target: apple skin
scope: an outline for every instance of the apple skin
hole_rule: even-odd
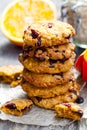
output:
[[[81,54],[80,55],[77,59],[75,63],[75,67],[77,71],[78,70],[80,73],[81,71],[82,80],[86,82],[87,82],[87,49]]]
[[[84,55],[83,54],[83,59],[82,72],[82,77],[83,81],[86,81],[87,83],[87,50],[86,48]]]
[[[75,66],[76,70],[77,70],[82,73],[82,68],[83,62],[82,64],[83,59],[83,55],[81,54],[77,59],[75,63]]]

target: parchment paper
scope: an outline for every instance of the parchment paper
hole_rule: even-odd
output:
[[[35,106],[33,104],[32,110],[31,108],[30,112],[26,113],[27,114],[20,117],[15,116],[6,114],[5,115],[2,111],[0,114],[0,119],[5,120],[7,120],[18,123],[32,125],[45,126],[49,126],[51,125],[56,126],[60,125],[58,126],[65,126],[70,124],[74,121],[71,120],[58,118],[57,120],[54,115],[54,111],[50,110],[43,109]],[[0,84],[0,105],[1,105],[7,101],[8,101],[14,98],[28,98],[26,94],[21,88],[21,86],[18,86],[14,88],[10,88],[10,86],[6,84]],[[84,112],[83,118],[87,118],[87,87],[85,83],[83,82],[80,83],[82,87],[84,87],[81,92],[81,95],[84,99],[84,104],[83,102],[80,106],[83,108]],[[79,74],[76,74],[76,78],[77,76]]]

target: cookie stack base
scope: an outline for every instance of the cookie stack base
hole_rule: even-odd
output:
[[[55,87],[47,88],[38,88],[32,85],[28,82],[24,80],[21,85],[23,90],[28,93],[29,98],[31,98],[34,103],[38,106],[48,109],[54,109],[54,106],[59,103],[66,102],[75,102],[79,95],[80,88],[79,84],[76,83],[76,81],[71,81],[63,85],[59,85]]]

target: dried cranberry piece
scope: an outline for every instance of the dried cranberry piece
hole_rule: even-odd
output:
[[[23,49],[23,53],[22,51],[23,55],[23,60],[27,59],[30,55],[31,53],[29,52],[33,51],[34,48],[31,46],[29,46],[25,45]]]
[[[31,31],[32,32],[31,35],[34,39],[38,37],[39,34],[34,30],[32,28]]]
[[[53,60],[51,59],[49,60],[51,65],[52,64],[53,64],[57,62],[57,60]]]
[[[61,72],[57,75],[61,75],[59,76],[63,77],[63,73]]]
[[[31,106],[27,107],[26,107],[20,111],[29,111],[31,108]]]
[[[30,56],[27,55],[23,55],[23,61],[24,61]]]
[[[24,34],[26,34],[26,32],[28,31],[24,30]]]
[[[49,46],[47,47],[50,49],[53,47]]]
[[[69,92],[71,92],[75,94],[76,95],[77,95],[77,91],[75,90],[69,90]]]
[[[63,105],[69,107],[67,108],[71,108],[71,105],[67,103],[63,103]]]
[[[54,45],[54,48],[58,48],[58,45]]]
[[[52,76],[55,76],[57,74],[52,74]]]
[[[69,82],[72,82],[73,80],[74,79],[69,79]]]
[[[62,77],[63,79],[63,73],[62,72],[53,74],[51,75],[54,76],[56,75],[57,77],[57,75]],[[60,80],[59,79],[59,78],[56,77],[56,79]]]
[[[62,59],[58,60],[61,64],[64,64],[67,59],[68,61],[68,58],[66,59],[60,60]]]
[[[7,108],[12,109],[16,109],[16,105],[14,103],[10,103],[6,105]]]
[[[42,57],[37,58],[41,61],[45,61],[45,59],[46,58]]]
[[[40,47],[42,48],[38,48],[44,52],[46,51],[46,48],[44,47]]]
[[[56,53],[60,51],[59,50],[55,50]]]
[[[41,46],[41,37],[38,37],[37,40],[38,40],[36,44],[34,45],[37,47]]]
[[[52,28],[52,23],[48,23],[48,28]]]
[[[73,97],[71,93],[68,97],[70,97],[72,100]]]
[[[33,50],[33,46],[31,46],[25,45],[23,49],[24,52],[29,52]]]
[[[80,97],[80,96],[76,99],[76,103],[78,103],[79,104],[84,102],[84,101],[83,97]]]
[[[65,61],[61,60],[58,61],[62,64],[64,64]]]
[[[41,48],[37,48],[34,53],[34,57],[41,61],[44,61],[45,59],[44,52],[47,50],[43,47],[39,47]]]
[[[65,53],[65,50],[61,51],[64,53]]]
[[[54,65],[52,64],[48,66],[50,67],[48,68],[54,68]]]
[[[49,61],[50,63],[49,68],[54,68],[54,63],[58,62],[55,60],[50,59]]]

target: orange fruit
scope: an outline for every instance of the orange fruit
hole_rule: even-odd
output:
[[[14,2],[7,6],[7,7],[3,13],[2,15],[1,24],[1,29],[4,35],[13,43],[20,46],[23,46],[23,33],[25,28],[31,23],[36,22],[43,20],[50,20],[57,19],[57,12],[56,8],[54,4],[51,0],[18,0]]]

